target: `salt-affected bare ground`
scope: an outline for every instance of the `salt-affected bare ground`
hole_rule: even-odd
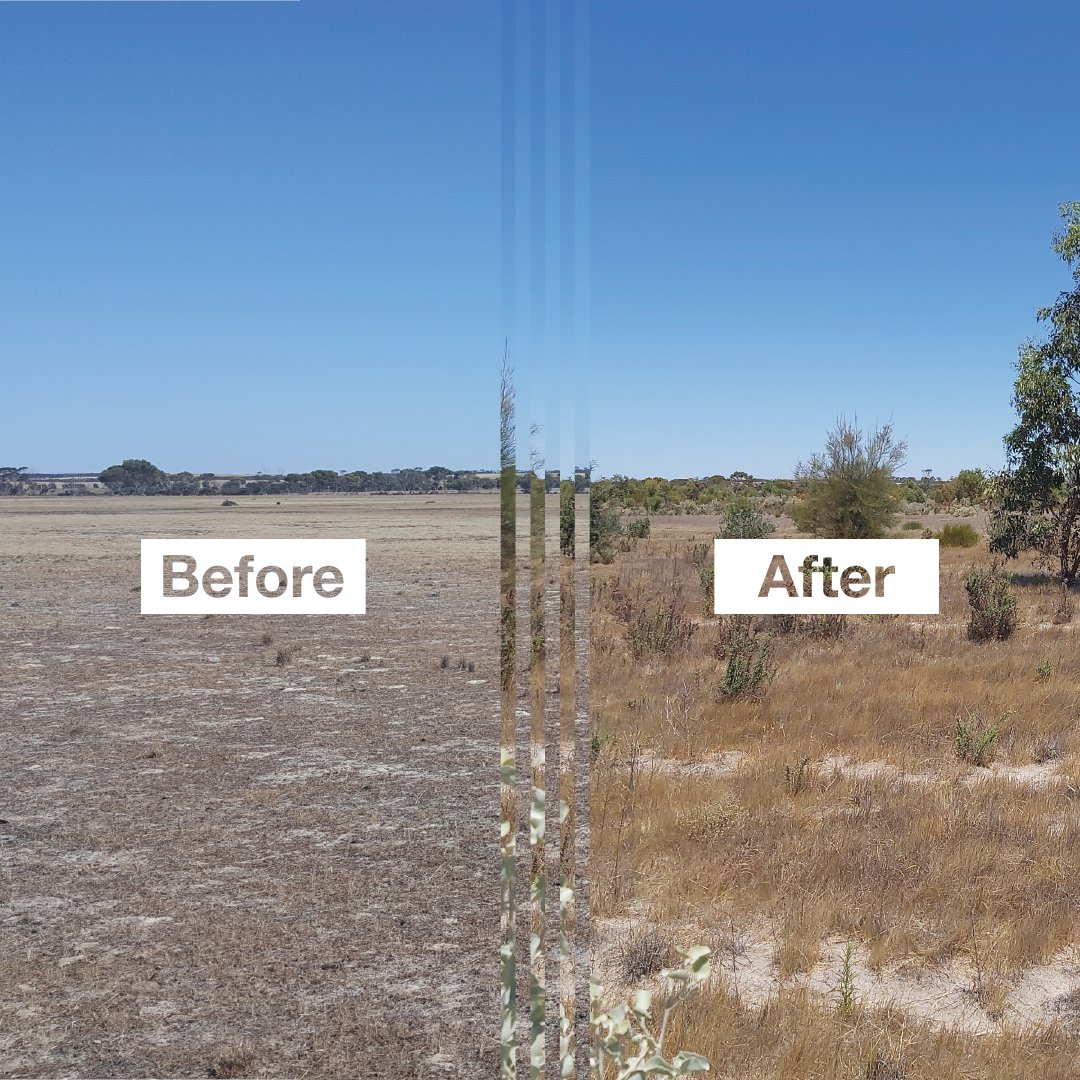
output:
[[[974,1035],[1036,1029],[1063,1022],[1075,1026],[1076,1001],[1080,998],[1080,955],[1074,947],[1066,950],[1051,963],[1026,969],[1013,983],[988,991],[974,962],[955,958],[937,964],[908,961],[873,968],[862,949],[855,945],[849,964],[856,1006],[865,1009],[890,1009],[905,1013],[913,1020]],[[740,926],[666,925],[652,922],[639,904],[638,914],[594,921],[594,970],[611,1000],[628,996],[640,985],[659,993],[666,988],[659,974],[636,980],[627,978],[623,962],[627,941],[650,930],[670,933],[672,942],[683,947],[709,942],[713,950],[712,980],[719,982],[747,1008],[759,1009],[780,994],[805,988],[826,1007],[835,1006],[848,941],[835,936],[822,943],[819,959],[809,972],[783,976],[779,972],[776,928],[764,916]]]
[[[227,510],[210,498],[5,499],[0,506],[0,731],[4,778],[0,797],[0,1077],[170,1077],[174,1076],[439,1077],[493,1075],[497,1062],[498,818],[498,676],[495,650],[497,507],[492,497],[313,497],[247,499]],[[144,617],[139,614],[138,539],[153,536],[361,536],[369,539],[367,617]]]

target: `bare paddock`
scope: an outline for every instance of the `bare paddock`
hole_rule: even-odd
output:
[[[212,498],[7,498],[0,506],[0,731],[4,750],[0,819],[0,1075],[11,1077],[377,1077],[470,1077],[495,1074],[497,1055],[498,828],[497,507],[494,496],[285,496],[247,499],[228,509]],[[365,537],[368,541],[368,616],[359,617],[140,616],[137,541],[154,537]]]

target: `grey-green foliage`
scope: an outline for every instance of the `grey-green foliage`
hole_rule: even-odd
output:
[[[720,685],[720,694],[723,699],[732,700],[748,696],[758,696],[766,690],[776,675],[776,668],[770,656],[770,639],[766,636],[761,636],[740,627],[733,634],[727,646],[725,672]]]
[[[592,562],[609,563],[614,561],[617,541],[625,534],[618,510],[613,503],[599,496],[594,492],[590,498],[590,557]]]
[[[827,437],[825,451],[796,467],[798,497],[791,507],[792,518],[801,530],[817,536],[860,539],[883,537],[893,525],[904,494],[896,479],[896,472],[905,459],[906,443],[895,438],[891,422],[868,434],[841,416]]]
[[[669,1059],[664,1056],[664,1045],[671,1015],[697,992],[710,976],[711,952],[707,947],[697,946],[687,950],[679,950],[684,960],[679,967],[661,972],[661,976],[674,984],[675,992],[666,1004],[655,1034],[651,1015],[653,994],[644,988],[635,992],[631,1001],[606,1011],[602,1005],[603,987],[593,979],[590,983],[590,1024],[593,1046],[590,1062],[590,1075],[596,1080],[643,1080],[651,1076],[681,1076],[710,1070],[709,1062],[702,1055],[682,1050]]]
[[[970,612],[967,634],[972,641],[1006,641],[1015,630],[1017,601],[1006,572],[996,563],[987,568],[976,568],[971,570],[965,581],[965,587],[969,600]]]
[[[1021,344],[1013,397],[1019,423],[1004,437],[1007,467],[987,484],[993,510],[990,531],[991,550],[1011,559],[1026,550],[1036,550],[1045,564],[1052,567],[1066,586],[1080,575],[1080,405],[1075,384],[1080,375],[1080,202],[1071,202],[1059,207],[1066,226],[1054,239],[1053,248],[1069,268],[1075,288],[1061,294],[1052,306],[1039,309],[1036,318],[1050,329],[1042,342],[1031,340]]]
[[[667,602],[661,600],[633,611],[628,622],[626,634],[627,644],[633,656],[638,659],[650,656],[667,657],[677,654],[688,646],[697,628],[686,612],[680,595]]]
[[[775,531],[775,527],[760,511],[757,504],[750,497],[738,496],[723,509],[723,522],[720,529],[720,537],[724,539],[760,539],[767,538]]]
[[[961,716],[957,718],[953,739],[957,757],[963,762],[978,766],[989,765],[999,732],[997,725],[989,724],[982,726],[981,731],[979,717],[973,713],[965,717]]]

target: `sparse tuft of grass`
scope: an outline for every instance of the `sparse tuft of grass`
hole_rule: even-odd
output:
[[[789,795],[793,797],[802,793],[807,785],[810,775],[810,768],[811,758],[803,757],[794,764],[784,763],[784,775],[785,787]]]
[[[289,665],[294,658],[297,650],[295,646],[290,645],[286,645],[279,648],[276,653],[275,660],[276,667],[284,667]]]
[[[624,979],[630,983],[634,983],[657,973],[671,964],[675,956],[673,940],[670,933],[651,927],[647,927],[630,934],[620,945],[619,957]]]
[[[242,1047],[236,1047],[217,1052],[212,1061],[207,1067],[205,1075],[212,1080],[222,1080],[247,1076],[253,1074],[255,1063],[254,1055]]]
[[[647,656],[669,657],[685,649],[689,644],[696,629],[695,625],[684,612],[680,597],[666,603],[662,602],[636,610],[630,617],[626,635],[627,643],[632,655],[639,660]]]

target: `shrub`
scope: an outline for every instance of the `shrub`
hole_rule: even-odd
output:
[[[734,633],[727,647],[727,663],[725,673],[720,685],[720,694],[724,699],[733,700],[747,696],[758,696],[766,690],[776,674],[776,669],[770,657],[770,638],[760,638],[751,632],[740,629]]]
[[[841,614],[797,615],[797,614],[762,615],[754,624],[757,629],[766,631],[776,636],[797,635],[826,640],[839,640],[847,635],[851,629],[848,616]]]
[[[653,606],[638,609],[630,616],[627,634],[627,643],[634,657],[640,659],[647,655],[668,656],[685,649],[697,627],[684,613],[681,598],[677,598],[666,603],[659,602]]]
[[[799,529],[817,536],[860,539],[884,536],[893,525],[896,513],[903,501],[904,489],[897,484],[895,474],[904,459],[906,444],[895,437],[890,423],[867,435],[854,423],[841,418],[827,437],[825,452],[796,467],[798,497],[789,510]]]
[[[908,520],[901,525],[901,530],[910,532],[922,530],[923,526],[918,521]]]
[[[759,511],[755,503],[749,497],[737,497],[724,509],[723,516],[724,520],[720,532],[720,537],[724,539],[759,539],[768,538],[776,529]]]
[[[979,719],[976,714],[972,713],[965,717],[957,717],[953,739],[957,757],[963,762],[977,766],[989,765],[998,734],[998,727],[993,724],[985,725],[981,731],[978,730]]]
[[[962,547],[967,548],[976,546],[980,539],[979,533],[972,527],[966,524],[947,524],[935,535],[942,547]]]
[[[652,992],[642,989],[636,991],[629,1005],[618,1005],[608,1013],[603,1006],[603,986],[594,979],[590,980],[589,1003],[589,1024],[596,1053],[590,1062],[590,1075],[599,1080],[645,1080],[650,1076],[682,1076],[709,1070],[709,1062],[702,1055],[681,1050],[668,1060],[664,1055],[664,1043],[672,1013],[697,993],[710,977],[711,952],[707,947],[697,946],[686,950],[678,949],[682,962],[678,968],[660,972],[677,989],[665,1003],[659,1019],[651,1018]],[[560,1053],[564,1076],[573,1072],[568,1054]],[[505,1069],[501,1076],[512,1075],[511,1069]]]
[[[628,537],[632,539],[646,539],[650,536],[651,530],[651,522],[649,516],[639,516],[630,519],[627,524],[626,529]]]
[[[967,634],[972,641],[1007,640],[1016,629],[1016,597],[1011,587],[1009,577],[999,565],[995,563],[986,569],[973,569],[966,578],[965,585],[971,610]]]
[[[616,507],[609,502],[597,498],[595,494],[590,498],[590,557],[593,562],[610,563],[614,561],[617,542],[624,532]]]

